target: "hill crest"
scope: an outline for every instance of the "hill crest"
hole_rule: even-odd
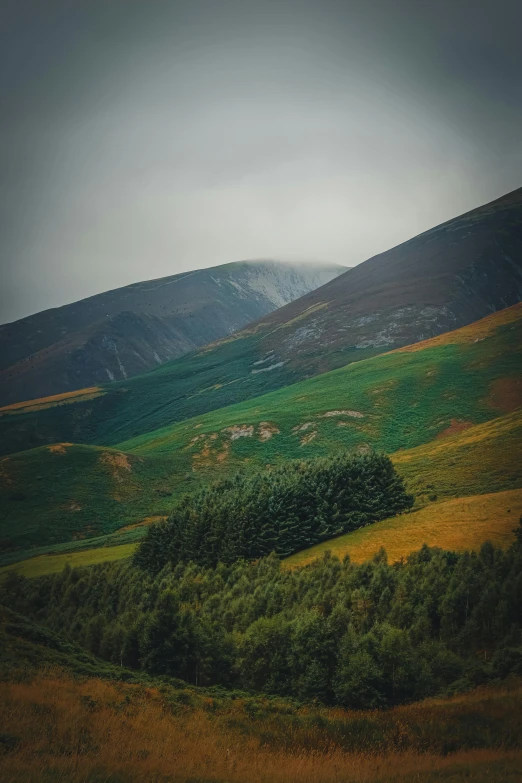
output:
[[[40,313],[0,327],[0,402],[6,404],[131,377],[149,370],[233,331],[323,284],[345,267],[260,260],[234,263],[134,284],[102,293],[74,303]]]

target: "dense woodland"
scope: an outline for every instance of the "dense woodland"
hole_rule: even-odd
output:
[[[110,564],[29,580],[11,573],[0,588],[0,602],[73,640],[107,661],[153,674],[175,676],[195,685],[219,685],[357,708],[385,706],[456,691],[515,672],[522,675],[522,526],[513,545],[505,552],[485,543],[479,553],[454,553],[425,547],[404,561],[389,566],[384,551],[362,566],[329,555],[309,566],[292,570],[284,568],[274,554],[250,564],[242,560],[212,568],[189,564],[168,565],[155,576],[131,564]]]
[[[251,560],[275,552],[283,557],[322,541],[411,508],[414,498],[406,492],[402,478],[397,474],[388,456],[374,453],[352,456],[346,452],[328,458],[294,461],[251,475],[239,474],[232,479],[219,481],[193,495],[188,495],[177,504],[167,522],[150,528],[135,557],[135,563],[155,574],[168,563],[193,562],[203,566],[216,566],[219,562],[229,564],[241,558]]]
[[[79,644],[103,660],[137,671],[179,678],[194,685],[221,686],[355,708],[383,707],[468,688],[476,684],[522,671],[522,525],[507,553],[486,543],[478,553],[454,553],[425,547],[405,561],[389,565],[384,551],[362,566],[327,555],[321,560],[293,571],[280,564],[280,556],[411,507],[413,500],[387,456],[373,453],[291,463],[250,476],[236,476],[180,501],[166,524],[152,527],[132,563],[109,564],[28,580],[12,572],[0,586],[0,603]]]

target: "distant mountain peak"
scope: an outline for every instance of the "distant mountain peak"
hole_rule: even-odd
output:
[[[0,352],[3,369],[0,373],[0,400],[3,404],[72,390],[114,380],[126,379],[229,334],[325,283],[345,269],[334,265],[288,263],[268,259],[238,262],[135,283],[37,314],[0,327]]]

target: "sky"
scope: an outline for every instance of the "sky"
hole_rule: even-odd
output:
[[[240,0],[123,0],[3,0],[0,27],[0,323],[129,283],[247,258],[274,258],[354,265],[456,215],[494,199],[522,185],[522,4],[517,0]]]

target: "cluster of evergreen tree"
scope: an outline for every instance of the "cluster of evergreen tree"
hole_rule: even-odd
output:
[[[238,475],[232,479],[219,481],[196,494],[187,496],[177,504],[167,522],[150,528],[146,537],[135,556],[135,563],[154,574],[168,563],[190,562],[213,567],[219,562],[229,564],[240,558],[252,560],[275,552],[283,557],[319,542],[406,510],[413,505],[413,497],[406,492],[402,478],[396,472],[390,459],[385,454],[371,453],[354,457],[345,452],[329,458],[288,462],[278,467],[251,475]]]
[[[385,706],[463,689],[514,672],[522,676],[522,527],[514,544],[505,552],[486,543],[478,553],[455,553],[424,547],[405,561],[389,565],[384,551],[361,566],[328,555],[305,568],[284,569],[274,554],[253,563],[240,561],[211,568],[190,564],[167,565],[159,574],[151,574],[130,564],[107,564],[29,580],[11,573],[0,587],[0,603],[79,643],[104,660],[157,675],[170,675],[198,685],[219,685],[357,708]]]

